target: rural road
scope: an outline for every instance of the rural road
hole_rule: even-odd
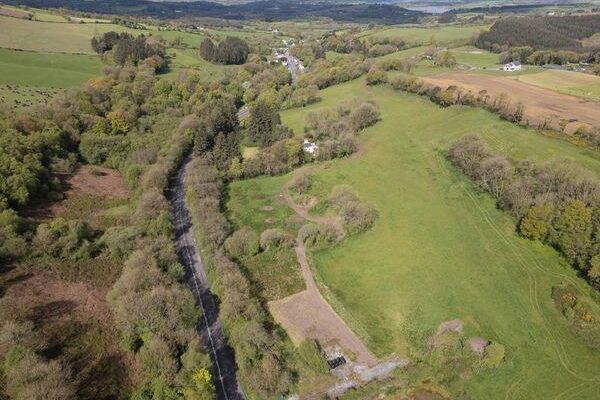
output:
[[[192,156],[188,155],[178,170],[171,196],[171,200],[174,216],[174,226],[177,251],[181,261],[186,270],[187,279],[198,305],[201,309],[202,315],[196,329],[201,337],[203,343],[210,353],[212,364],[212,374],[218,400],[241,400],[245,398],[237,377],[237,370],[233,352],[227,343],[222,326],[218,318],[219,312],[217,301],[211,292],[205,270],[193,232],[190,215],[185,203],[185,190],[184,186],[185,174]]]
[[[292,85],[296,85],[297,81],[298,73],[300,62],[297,58],[290,54],[289,49],[285,54],[287,58],[287,67],[292,77]]]

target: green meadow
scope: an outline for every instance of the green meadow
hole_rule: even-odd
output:
[[[67,54],[53,54],[11,50],[7,49],[0,49],[0,84],[13,84],[25,86],[34,86],[60,88],[65,88],[79,85],[92,77],[100,75],[102,70],[102,63],[97,56]]]
[[[559,157],[571,160],[592,171],[600,174],[600,155],[561,140],[515,126],[484,110],[467,107],[441,108],[420,97],[399,92],[383,86],[368,88],[361,79],[321,91],[323,102],[308,107],[282,112],[282,120],[299,134],[303,131],[304,117],[308,111],[337,104],[339,99],[370,98],[379,104],[382,121],[363,132],[360,155],[326,163],[316,169],[313,178],[318,184],[313,194],[323,199],[334,184],[350,184],[363,200],[372,203],[380,213],[373,229],[359,236],[347,238],[339,246],[312,254],[315,273],[327,289],[326,295],[345,319],[377,355],[406,354],[407,345],[401,332],[405,319],[417,309],[421,313],[420,325],[434,330],[443,321],[459,318],[464,322],[466,336],[479,336],[504,344],[507,357],[497,369],[480,371],[471,378],[450,384],[451,393],[457,395],[464,390],[473,398],[500,399],[595,398],[600,382],[596,371],[600,368],[600,357],[570,331],[564,318],[554,307],[550,295],[552,286],[569,281],[578,288],[581,296],[588,297],[589,288],[553,249],[518,237],[509,214],[497,210],[490,196],[480,193],[444,159],[444,152],[452,142],[466,134],[476,133],[482,136],[493,150],[517,159],[530,159],[539,163]],[[235,221],[261,229],[266,216],[255,212],[269,202],[276,215],[273,226],[286,223],[288,216],[276,196],[287,177],[252,179],[232,185],[229,203]]]
[[[384,37],[400,37],[409,45],[428,45],[433,37],[439,45],[447,45],[466,44],[473,36],[481,30],[487,28],[487,26],[471,26],[433,26],[411,27],[394,27],[374,30],[366,32],[363,37],[371,36]]]
[[[138,34],[145,31],[135,30],[114,24],[110,24],[49,22],[32,21],[4,16],[0,16],[0,25],[2,29],[2,35],[0,35],[0,47],[50,53],[61,53],[94,54],[90,42],[93,37],[110,31],[127,32]]]
[[[594,75],[570,71],[554,70],[539,70],[538,72],[514,77],[523,82],[534,85],[558,91],[563,93],[587,98],[595,100],[600,100],[600,77]]]

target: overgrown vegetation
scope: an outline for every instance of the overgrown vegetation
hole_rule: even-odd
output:
[[[170,176],[187,150],[195,133],[192,126],[181,123],[184,113],[193,113],[193,104],[204,105],[205,98],[196,98],[184,88],[199,80],[191,76],[187,82],[156,81],[152,66],[108,68],[104,76],[91,80],[84,88],[70,92],[33,112],[4,116],[2,135],[10,162],[5,162],[2,215],[1,255],[6,262],[25,256],[30,242],[34,251],[28,256],[49,262],[57,260],[67,264],[105,257],[125,263],[122,272],[107,295],[114,323],[121,334],[121,344],[134,360],[129,372],[133,386],[112,388],[140,399],[165,398],[194,398],[214,395],[209,359],[199,341],[195,329],[199,314],[191,293],[183,284],[184,271],[178,260],[172,240],[171,207],[164,194]],[[16,212],[40,197],[60,198],[58,181],[50,187],[54,172],[68,171],[80,155],[91,163],[108,165],[119,169],[136,193],[134,201],[136,206],[129,224],[112,226],[104,232],[93,230],[85,220],[53,219],[36,227],[34,235]],[[69,398],[69,393],[94,390],[78,388],[69,376],[68,367],[46,359],[43,346],[15,353],[14,343],[3,349],[3,360],[11,359],[11,366],[3,370],[9,394],[15,390],[26,395],[41,382],[34,376],[45,368],[54,371],[64,371],[64,376],[46,382],[65,387],[64,398]],[[25,323],[24,316],[14,315],[15,323]],[[36,396],[48,393],[40,387]],[[23,246],[18,252],[14,245]]]
[[[554,162],[540,167],[525,161],[515,165],[505,157],[493,154],[478,136],[466,136],[451,146],[447,156],[458,169],[477,182],[481,189],[491,194],[497,200],[499,207],[511,213],[518,222],[519,231],[524,236],[533,240],[539,240],[553,246],[563,254],[570,264],[577,268],[598,290],[598,261],[600,249],[600,183],[593,174],[565,162]]]

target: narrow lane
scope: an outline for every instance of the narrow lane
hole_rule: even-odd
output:
[[[211,358],[214,383],[216,388],[217,400],[244,400],[244,396],[237,377],[237,370],[233,352],[227,343],[222,326],[218,318],[219,314],[218,304],[210,289],[203,262],[194,235],[190,215],[185,203],[185,174],[191,160],[190,154],[183,162],[178,171],[171,195],[171,202],[173,210],[176,245],[180,259],[186,270],[187,281],[203,314],[197,326],[197,330],[205,346],[209,350]]]

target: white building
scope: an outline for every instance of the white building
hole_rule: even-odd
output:
[[[503,70],[506,71],[517,71],[521,70],[522,66],[520,62],[518,61],[514,61],[504,65]]]
[[[303,150],[308,153],[312,155],[314,155],[318,149],[318,145],[317,144],[306,139],[304,139],[303,146]]]

